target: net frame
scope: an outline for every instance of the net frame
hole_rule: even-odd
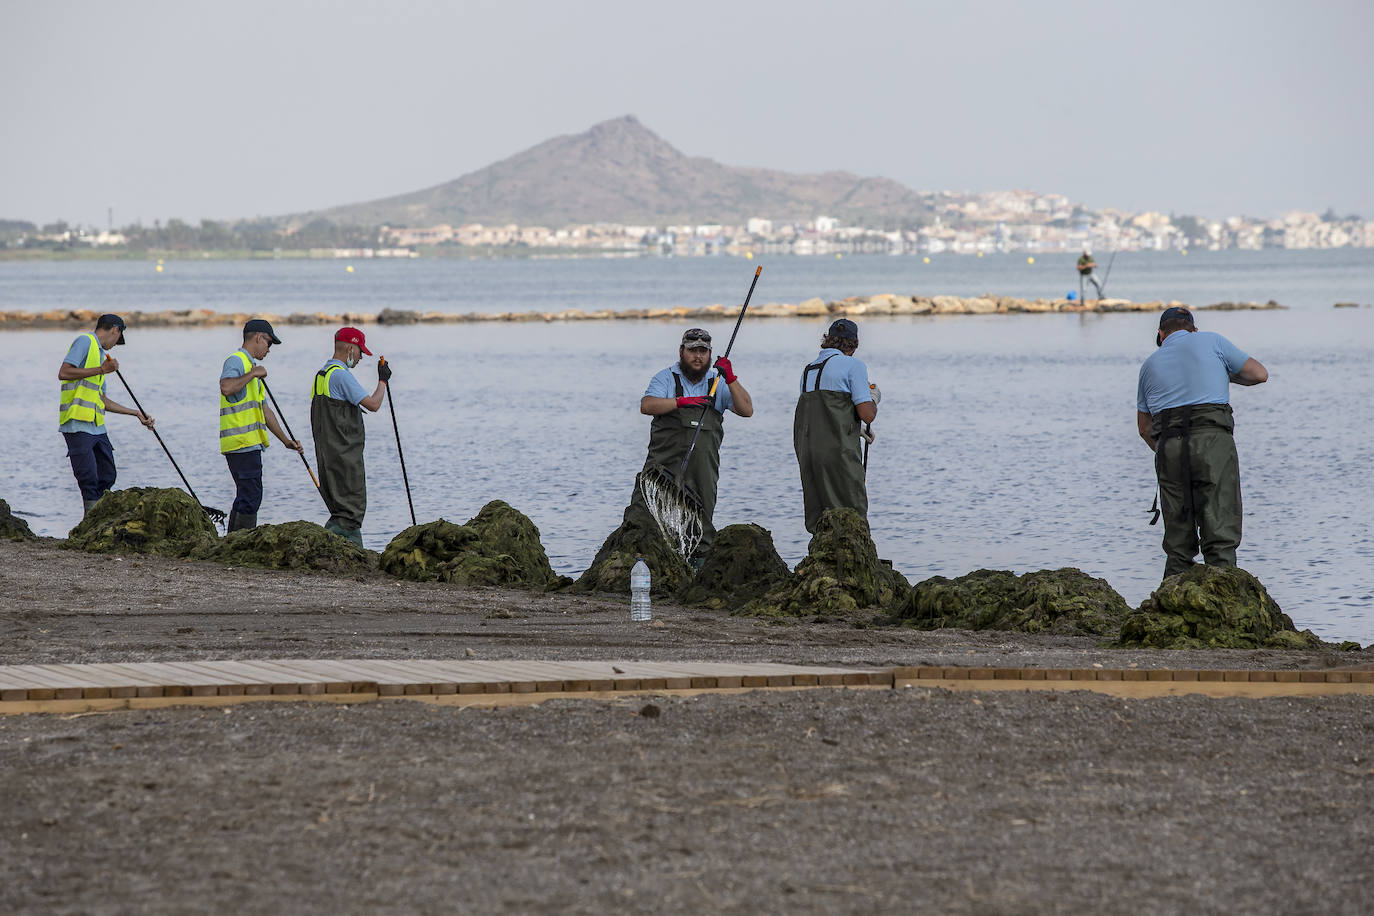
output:
[[[689,559],[704,537],[703,508],[699,499],[689,491],[673,476],[661,468],[650,468],[637,475],[636,484],[648,510],[671,547],[685,560]]]

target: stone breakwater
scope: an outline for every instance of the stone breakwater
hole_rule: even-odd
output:
[[[621,309],[459,313],[386,309],[378,313],[349,312],[334,314],[321,312],[288,314],[218,312],[206,309],[123,312],[123,316],[130,327],[202,327],[239,326],[254,316],[285,325],[442,324],[481,322],[539,322],[601,320],[713,320],[734,316],[739,306],[718,304],[701,307],[669,307]],[[823,318],[835,316],[890,316],[1113,312],[1158,312],[1168,307],[1187,305],[1177,301],[1135,302],[1123,299],[1108,299],[1079,302],[1062,299],[1024,299],[990,296],[965,298],[950,296],[912,296],[880,294],[829,301],[814,297],[798,304],[770,303],[753,306],[748,314],[756,318]],[[42,311],[0,311],[0,330],[60,328],[88,329],[104,310],[78,309]],[[1195,308],[1199,310],[1269,310],[1286,308],[1271,300],[1267,303],[1223,302]]]

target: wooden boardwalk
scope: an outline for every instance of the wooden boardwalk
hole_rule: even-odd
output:
[[[1193,694],[1258,697],[1355,693],[1374,696],[1374,670],[1299,670],[1079,669],[945,667],[827,667],[766,663],[506,660],[284,659],[280,660],[204,661],[0,666],[0,713],[89,711],[179,705],[219,705],[238,702],[301,700],[350,703],[386,699],[406,699],[460,705],[495,706],[539,702],[555,698],[609,698],[639,694],[684,694],[774,689],[939,687],[954,690],[1089,690],[1133,697]]]

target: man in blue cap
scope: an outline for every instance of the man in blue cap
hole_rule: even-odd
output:
[[[263,319],[252,319],[244,324],[242,346],[225,360],[220,375],[219,443],[236,487],[236,496],[228,519],[227,532],[255,528],[263,494],[262,476],[264,451],[270,444],[267,435],[269,430],[289,449],[302,452],[302,444],[289,438],[266,400],[264,380],[268,372],[260,363],[268,354],[272,345],[281,343],[269,322]]]
[[[119,363],[108,351],[117,345],[124,344],[125,323],[119,315],[105,314],[99,317],[94,331],[81,334],[73,343],[59,368],[60,392],[59,430],[66,441],[69,460],[82,494],[84,512],[89,512],[99,498],[114,485],[117,476],[112,447],[105,429],[105,416],[107,412],[138,417],[145,428],[153,429],[156,421],[138,410],[120,405],[106,395],[105,375],[118,371]]]
[[[853,356],[858,346],[858,328],[853,320],[842,318],[833,322],[822,340],[819,355],[803,370],[798,401],[794,415],[794,450],[798,460],[803,491],[806,529],[813,534],[822,513],[828,508],[845,507],[856,509],[865,520],[868,506],[865,469],[859,445],[861,438],[872,443],[872,432],[864,427],[875,419],[881,392],[869,383],[866,365]]]
[[[1219,334],[1198,331],[1188,308],[1170,307],[1162,314],[1156,339],[1158,350],[1145,360],[1139,372],[1137,399],[1138,434],[1154,452],[1160,505],[1164,520],[1165,579],[1191,568],[1200,547],[1206,565],[1234,567],[1242,530],[1242,508],[1238,461],[1233,436],[1233,421],[1229,398],[1229,383],[1250,386],[1268,381],[1267,369]]]

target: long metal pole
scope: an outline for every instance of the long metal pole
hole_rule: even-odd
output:
[[[417,523],[403,455],[394,405],[391,395],[391,388],[388,380],[387,384],[387,400],[393,422],[393,427],[395,434],[402,473],[413,527]],[[382,357],[380,364],[385,366],[386,362]]]
[[[277,415],[290,438],[295,442],[296,438],[291,430],[283,412],[270,389],[266,384],[265,379],[261,379],[262,385],[272,403]],[[310,466],[302,450],[299,454],[318,492],[320,489],[320,484],[313,470]]]
[[[199,504],[199,500],[186,477],[182,471],[154,426],[150,428],[183,482],[189,495]],[[115,369],[116,374],[141,414],[147,418],[147,412],[142,408],[141,404],[123,376],[122,371]],[[227,517],[223,510],[213,509],[200,504],[202,509],[215,521],[219,521]]]

